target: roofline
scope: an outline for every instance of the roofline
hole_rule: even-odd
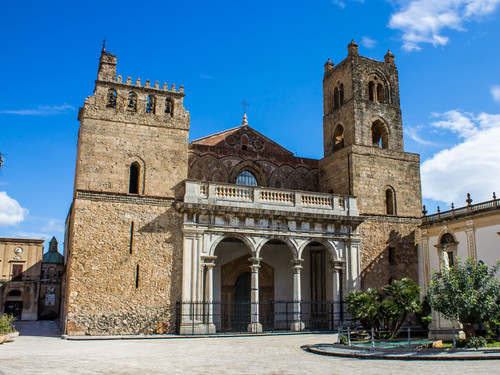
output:
[[[10,242],[33,243],[43,244],[45,241],[44,239],[40,239],[22,238],[14,238],[4,237],[0,237],[0,242]]]

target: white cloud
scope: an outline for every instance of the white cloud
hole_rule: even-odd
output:
[[[332,4],[340,6],[341,8],[345,8],[346,6],[346,2],[342,0],[332,0]],[[352,1],[360,3],[365,3],[365,0],[349,0]]]
[[[46,116],[55,115],[65,113],[69,110],[75,110],[74,107],[65,103],[60,106],[37,106],[36,109],[30,109],[8,110],[0,110],[0,113],[9,114],[15,114],[25,116],[25,115]]]
[[[496,85],[491,87],[491,93],[495,101],[500,102],[500,85]]]
[[[41,228],[42,231],[49,232],[64,232],[64,230],[65,230],[63,221],[58,219],[49,219],[48,223]]]
[[[436,145],[433,142],[425,140],[421,137],[419,133],[423,128],[422,126],[412,127],[406,126],[404,129],[404,133],[416,142],[425,145]]]
[[[464,31],[463,22],[474,21],[478,21],[483,17],[494,13],[500,3],[500,0],[397,0],[395,4],[399,4],[399,9],[391,15],[389,23],[390,28],[402,31],[403,49],[408,51],[421,50],[420,44],[425,43],[430,43],[436,46],[443,46],[448,43],[449,38],[443,35],[444,30],[448,29]]]
[[[366,36],[363,36],[361,41],[361,45],[366,48],[368,49],[372,49],[376,47],[377,41],[370,38]]]
[[[0,226],[8,226],[15,225],[21,223],[28,214],[28,210],[21,207],[19,203],[14,199],[8,196],[6,192],[0,192]]]
[[[456,207],[465,205],[466,194],[470,193],[475,203],[491,199],[492,192],[500,188],[500,149],[497,144],[500,137],[500,115],[483,113],[476,116],[470,113],[455,110],[440,114],[433,114],[441,119],[431,125],[441,129],[447,129],[458,134],[464,141],[448,149],[443,150],[424,162],[421,167],[423,197],[448,203],[455,202]]]
[[[212,79],[212,77],[207,75],[200,75],[200,78],[206,79],[210,79],[208,80]]]

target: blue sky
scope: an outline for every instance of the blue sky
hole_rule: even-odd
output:
[[[0,173],[0,236],[49,238],[54,234],[62,243],[64,221],[72,199],[79,108],[93,91],[102,40],[107,39],[106,48],[118,58],[118,75],[185,85],[185,103],[191,115],[191,140],[241,124],[243,97],[251,104],[247,109],[249,125],[302,157],[322,158],[322,89],[323,65],[329,57],[335,64],[345,58],[350,39],[357,41],[362,55],[381,60],[389,48],[394,53],[399,71],[401,103],[405,136],[405,150],[421,154],[424,202],[430,212],[447,209],[452,201],[457,206],[463,206],[468,191],[475,202],[489,200],[493,191],[500,188],[500,0],[330,0],[273,2],[256,0],[252,2],[218,1],[151,2],[109,1],[68,2],[60,1],[4,3],[0,15],[0,40],[3,50],[0,66],[0,149],[6,162]]]

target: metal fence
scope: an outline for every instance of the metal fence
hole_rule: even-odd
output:
[[[320,301],[265,301],[257,303],[244,302],[213,301],[215,302],[176,302],[176,314],[177,334],[182,324],[184,333],[189,332],[192,326],[190,334],[202,334],[247,333],[249,325],[258,321],[262,328],[262,332],[283,332],[297,330],[292,328],[292,323],[297,323],[302,326],[301,330],[312,331],[331,331],[336,330],[343,324],[351,320],[346,311],[344,302]],[[207,330],[202,331],[205,325]]]

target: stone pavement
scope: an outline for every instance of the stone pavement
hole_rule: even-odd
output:
[[[129,340],[93,340],[79,341],[65,340],[52,336],[37,336],[36,324],[49,331],[45,322],[33,322],[31,327],[14,342],[0,345],[0,371],[7,375],[26,374],[72,374],[247,374],[397,374],[463,373],[486,374],[500,374],[500,361],[437,361],[365,360],[325,356],[309,353],[301,349],[302,345],[332,342],[336,336],[323,334],[277,335],[240,337],[180,338]]]

